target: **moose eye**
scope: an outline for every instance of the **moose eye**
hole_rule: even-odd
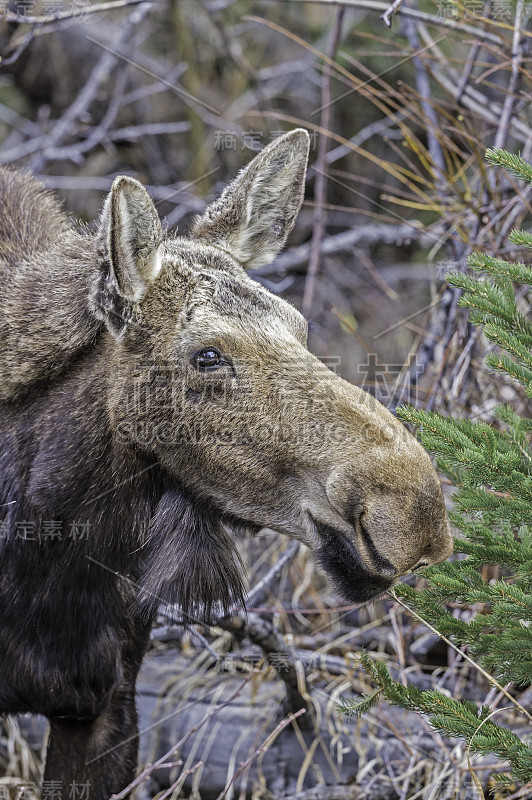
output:
[[[228,364],[227,360],[223,358],[220,352],[215,347],[210,347],[199,350],[192,357],[192,362],[196,368],[200,370],[200,371],[212,369]]]

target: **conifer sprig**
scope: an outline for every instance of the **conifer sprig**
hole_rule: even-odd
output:
[[[518,178],[532,184],[532,166],[525,161],[520,155],[510,153],[502,149],[496,148],[487,148],[485,155],[486,161],[492,165],[501,167],[513,174]]]
[[[516,734],[488,719],[491,709],[487,706],[478,707],[475,703],[463,700],[458,701],[438,691],[422,691],[412,685],[404,686],[393,679],[386,665],[381,661],[375,661],[365,652],[361,657],[363,665],[375,684],[380,687],[387,699],[395,705],[413,711],[429,715],[433,727],[442,734],[466,739],[471,750],[480,754],[494,753],[511,765],[514,776],[524,782],[528,781],[532,772],[532,747],[522,742]]]
[[[451,646],[465,648],[463,654],[519,708],[525,722],[532,722],[532,717],[502,685],[511,683],[514,691],[532,684],[532,419],[520,416],[511,406],[500,404],[494,410],[495,422],[492,426],[467,419],[445,418],[438,414],[404,406],[397,409],[399,418],[416,426],[418,436],[426,448],[436,454],[438,466],[457,486],[449,519],[462,535],[455,542],[455,552],[462,556],[424,571],[429,586],[421,591],[400,583],[394,593],[400,603],[404,602]],[[521,262],[514,263],[485,253],[473,253],[467,261],[473,274],[453,273],[447,277],[450,284],[462,290],[461,305],[469,308],[471,323],[482,326],[486,337],[496,348],[485,356],[488,367],[521,383],[528,395],[532,397],[532,324],[523,311],[522,297],[532,296],[532,268]],[[386,666],[363,652],[360,660],[378,688],[366,698],[342,701],[342,712],[360,714],[374,705],[381,696],[393,704],[427,715],[435,728],[442,733],[464,738],[472,752],[495,754],[510,764],[514,780],[532,782],[532,747],[528,737],[524,740],[492,718],[492,710],[436,691],[424,692],[411,685],[406,687],[394,680]],[[486,152],[488,162],[502,167],[524,181],[532,183],[532,167],[519,156],[494,149]],[[518,246],[532,247],[532,233],[513,230],[509,239]],[[455,613],[459,608],[469,609],[467,616]]]

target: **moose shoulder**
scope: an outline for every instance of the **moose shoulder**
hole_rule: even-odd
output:
[[[115,179],[95,234],[75,229],[45,189],[24,173],[0,169],[0,713],[44,713],[52,723],[44,780],[90,782],[91,800],[102,800],[131,781],[136,763],[135,679],[148,641],[150,623],[160,601],[179,602],[185,614],[206,614],[242,598],[241,570],[230,529],[272,527],[309,545],[347,602],[367,601],[390,587],[397,576],[448,557],[451,539],[438,478],[424,449],[390,413],[368,395],[331,373],[306,347],[307,324],[298,311],[251,280],[245,270],[271,261],[283,246],[302,203],[308,148],[307,132],[298,129],[274,141],[252,161],[195,222],[189,237],[164,237],[156,210],[142,185],[128,176]]]

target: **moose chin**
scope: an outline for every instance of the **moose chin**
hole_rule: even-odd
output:
[[[91,800],[102,800],[124,788],[133,777],[137,758],[136,677],[148,643],[150,627],[160,601],[179,603],[184,614],[209,614],[213,608],[227,608],[243,599],[243,572],[235,544],[234,529],[268,527],[308,544],[346,602],[365,602],[385,592],[399,576],[445,559],[451,553],[451,537],[439,481],[426,451],[389,411],[364,392],[328,370],[307,348],[307,323],[297,309],[252,280],[246,271],[271,262],[282,248],[302,205],[309,144],[307,132],[299,129],[277,138],[250,162],[193,224],[188,237],[165,235],[149,194],[135,178],[116,177],[94,232],[74,226],[52,195],[26,173],[0,168],[0,677],[0,713],[43,713],[51,722],[44,781],[89,782]]]

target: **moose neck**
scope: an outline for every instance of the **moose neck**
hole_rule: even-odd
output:
[[[137,558],[128,555],[140,550],[147,532],[150,519],[165,488],[165,478],[157,464],[116,442],[106,406],[106,383],[110,380],[104,344],[101,338],[90,351],[75,361],[60,382],[37,386],[20,404],[6,406],[0,425],[0,440],[6,444],[1,460],[1,480],[8,487],[25,485],[24,499],[13,489],[8,491],[11,503],[3,511],[10,514],[13,537],[23,521],[39,526],[42,539],[46,540],[46,528],[62,525],[62,534],[53,546],[72,550],[72,558],[89,556],[107,563],[109,554],[113,554],[113,569],[121,569],[120,561],[134,567]],[[31,466],[22,475],[20,466],[23,462]]]

